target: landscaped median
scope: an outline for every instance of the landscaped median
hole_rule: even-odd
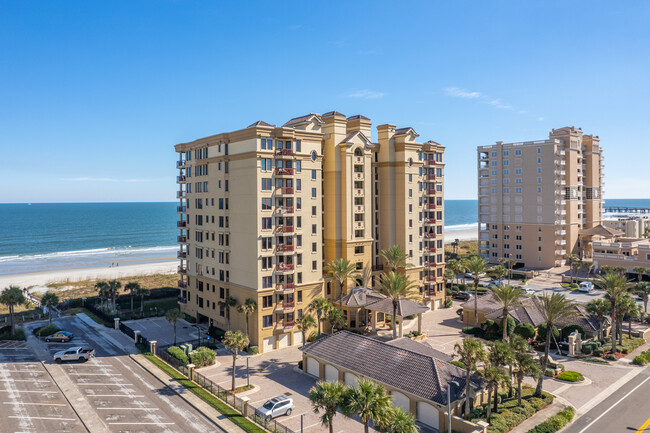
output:
[[[180,384],[218,411],[235,424],[247,432],[252,433],[265,433],[266,430],[258,426],[236,410],[216,397],[160,359],[152,355],[144,355],[146,359],[151,362]]]

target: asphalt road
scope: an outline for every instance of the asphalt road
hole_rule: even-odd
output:
[[[577,419],[564,433],[633,433],[650,432],[650,366],[641,373],[616,391],[602,402]]]
[[[48,369],[58,384],[68,384],[55,389],[67,399],[58,398],[59,394],[53,394],[56,402],[62,404],[60,418],[65,418],[68,424],[63,425],[63,421],[43,416],[37,420],[40,424],[26,425],[25,420],[37,421],[31,413],[18,413],[16,420],[23,423],[12,425],[9,431],[0,426],[0,431],[24,432],[67,431],[95,431],[143,433],[222,432],[220,428],[193,408],[174,392],[129,358],[127,353],[99,332],[74,316],[54,320],[56,325],[74,334],[75,338],[69,343],[58,343],[32,342],[34,349],[31,353],[40,361],[45,361],[47,366],[37,363],[43,370]],[[68,362],[58,365],[52,365],[52,353],[74,346],[94,347],[96,351],[96,358],[86,362]],[[10,363],[6,368],[10,370],[2,376],[15,380],[14,364]],[[24,395],[20,394],[14,400],[25,401]],[[51,399],[45,400],[41,398],[42,403],[49,403]]]

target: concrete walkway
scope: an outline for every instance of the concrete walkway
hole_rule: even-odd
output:
[[[540,411],[536,413],[531,417],[526,420],[510,431],[509,433],[527,433],[531,429],[545,421],[558,413],[562,410],[567,406],[565,403],[561,402],[556,398],[553,403]]]
[[[220,432],[235,433],[240,433],[245,431],[239,427],[210,405],[170,377],[147,359],[144,355],[130,355],[130,357],[164,384],[175,392],[189,404],[220,428]]]

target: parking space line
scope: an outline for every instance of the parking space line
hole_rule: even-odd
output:
[[[173,425],[176,423],[150,422],[110,422],[107,424],[112,425],[157,425],[161,426],[166,425]]]
[[[70,372],[69,375],[86,376],[122,376],[122,374],[116,373],[84,373]]]
[[[92,394],[86,394],[86,397],[117,397],[138,398],[143,398],[144,396],[145,395],[125,394],[96,394],[98,395]]]
[[[76,419],[74,418],[68,418],[50,417],[46,417],[32,416],[24,415],[22,416],[8,416],[8,418],[17,419],[22,419],[47,420],[69,421],[76,421]]]
[[[128,383],[92,383],[76,382],[75,385],[80,386],[129,386],[133,386],[132,384]]]
[[[22,402],[19,401],[15,402],[3,402],[3,404],[12,405],[27,405],[48,406],[61,406],[66,407],[67,405],[66,404],[58,403],[48,403],[28,402]]]
[[[33,393],[52,394],[58,394],[58,391],[53,391],[33,390],[6,390],[0,389],[0,392],[5,392],[9,393],[13,392],[20,393]]]
[[[153,407],[146,408],[128,407],[100,407],[95,409],[100,410],[132,410],[153,411],[160,410],[159,408]]]
[[[45,380],[24,379],[0,379],[0,382],[22,382],[41,383],[51,383],[51,381]]]

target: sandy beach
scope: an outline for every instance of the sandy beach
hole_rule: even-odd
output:
[[[464,228],[457,228],[445,229],[444,236],[445,244],[450,244],[456,239],[463,241],[478,240],[478,229],[475,224],[473,227]]]

